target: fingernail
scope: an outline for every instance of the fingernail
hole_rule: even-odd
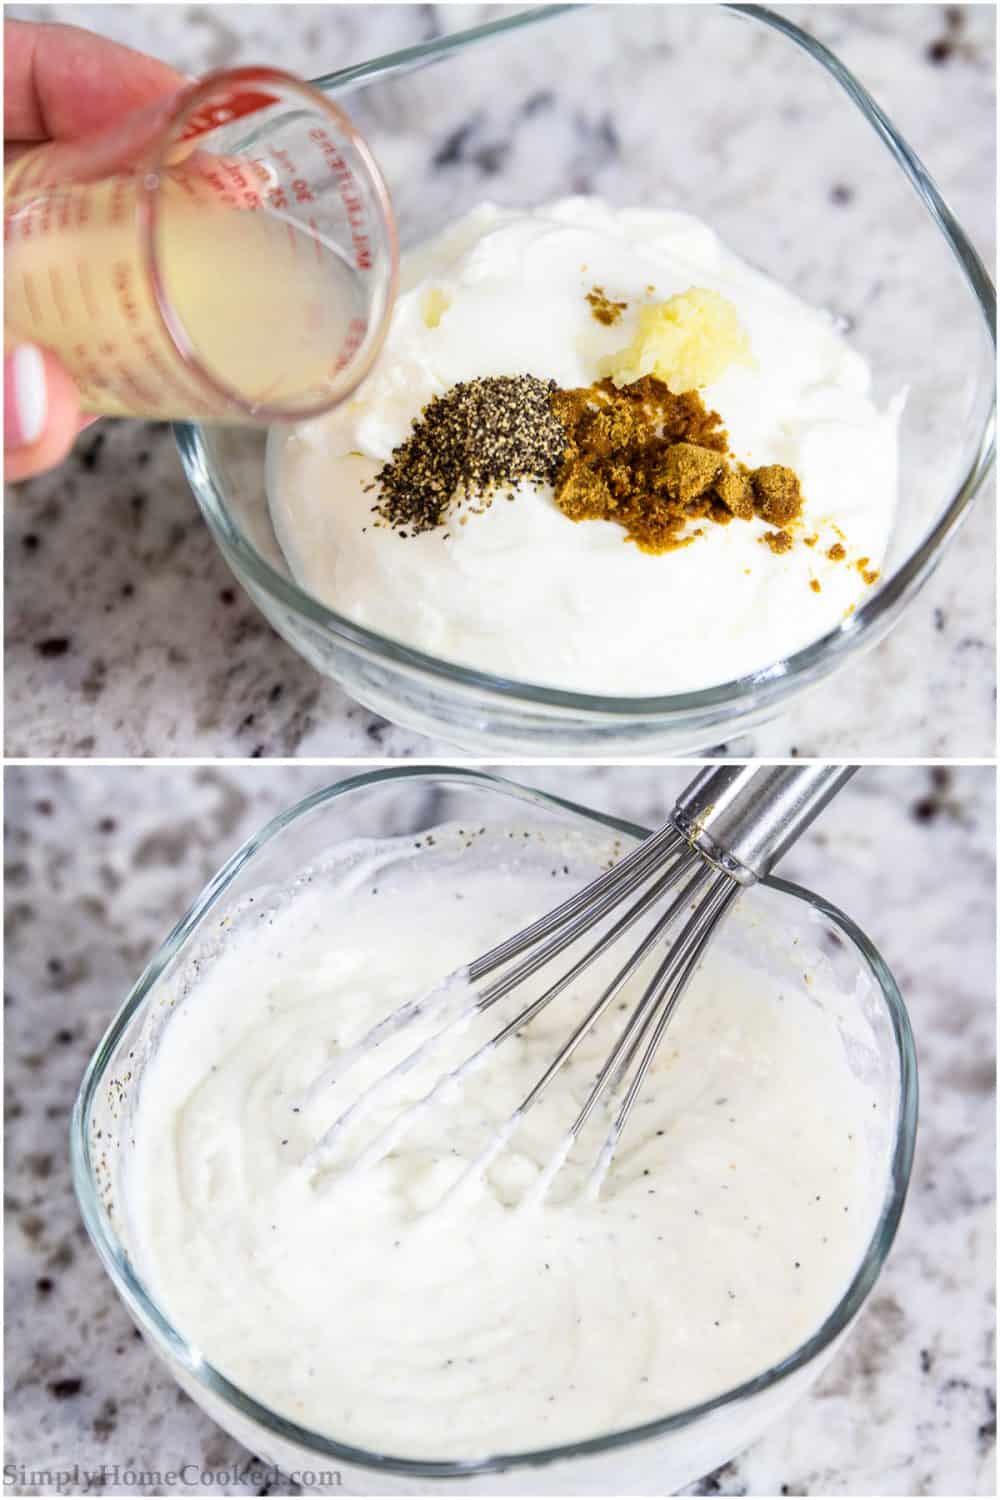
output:
[[[31,445],[38,441],[44,431],[48,407],[44,360],[41,351],[34,345],[24,344],[4,355],[4,447],[8,450]]]

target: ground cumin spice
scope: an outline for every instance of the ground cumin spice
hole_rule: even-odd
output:
[[[605,293],[603,287],[595,285],[586,296],[586,301],[590,304],[593,318],[603,325],[610,326],[618,322],[623,312],[627,310],[628,305],[627,301],[613,301]]]
[[[790,550],[794,544],[792,536],[785,530],[766,532],[760,539],[775,555],[780,555]]]
[[[793,543],[787,527],[801,515],[802,499],[797,476],[784,466],[770,465],[752,470],[727,459],[728,441],[719,413],[708,411],[695,390],[676,395],[657,377],[647,376],[619,389],[608,378],[584,389],[552,391],[551,405],[567,435],[565,459],[555,479],[555,499],[562,512],[574,520],[607,519],[623,527],[629,539],[646,552],[661,553],[690,544],[701,531],[690,532],[690,521],[704,518],[722,524],[758,516],[776,528],[762,538],[775,552],[786,551]]]

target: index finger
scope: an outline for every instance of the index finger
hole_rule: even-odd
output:
[[[187,83],[183,76],[162,62],[81,29],[63,24],[4,21],[4,140],[26,142],[75,139],[91,134],[156,100],[175,93]]]

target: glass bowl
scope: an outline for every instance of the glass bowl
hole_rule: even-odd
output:
[[[403,252],[488,197],[504,206],[529,207],[568,193],[597,193],[617,205],[681,208],[707,220],[729,246],[809,302],[837,313],[872,367],[878,404],[909,387],[902,423],[897,520],[880,581],[851,616],[811,645],[746,677],[694,692],[641,698],[569,692],[500,678],[438,659],[358,625],[317,601],[295,583],[275,538],[265,496],[262,431],[180,425],[175,429],[183,466],[205,518],[233,572],[278,632],[310,662],[371,710],[412,729],[481,753],[689,752],[731,737],[761,722],[884,636],[929,577],[990,469],[993,452],[995,295],[985,269],[918,159],[866,91],[829,50],[784,18],[756,6],[542,7],[330,74],[317,83],[342,103],[373,149],[390,186]]]
[[[627,843],[647,830],[473,769],[408,767],[367,773],[318,792],[275,818],[228,861],[154,955],[95,1052],[76,1100],[70,1132],[74,1181],[86,1226],[115,1287],[142,1333],[187,1393],[242,1444],[319,1493],[336,1481],[346,1493],[649,1494],[672,1492],[714,1468],[748,1445],[814,1381],[838,1346],[876,1281],[899,1223],[911,1167],[917,1116],[916,1059],[906,1009],[889,970],[866,936],[836,908],[807,891],[774,878],[744,895],[740,911],[750,910],[753,941],[768,934],[768,973],[794,975],[801,986],[803,950],[857,1008],[866,1022],[883,1119],[884,1194],[867,1249],[840,1301],[807,1340],[774,1367],[713,1399],[631,1430],[603,1433],[561,1448],[499,1455],[482,1462],[429,1461],[365,1451],[338,1442],[335,1435],[308,1430],[270,1410],[215,1369],[162,1311],[130,1261],[125,1215],[118,1202],[119,1173],[131,1134],[132,1111],[149,1049],[172,1014],[171,1001],[217,938],[220,923],[252,892],[259,905],[265,889],[292,881],[344,839],[418,834],[446,822],[616,837]]]

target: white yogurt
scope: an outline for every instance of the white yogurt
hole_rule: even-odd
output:
[[[599,1200],[586,1202],[578,1191],[607,1125],[585,1135],[543,1205],[524,1206],[625,1016],[615,1010],[479,1179],[440,1202],[536,1080],[599,979],[564,995],[442,1107],[416,1120],[381,1164],[344,1174],[356,1150],[511,1014],[501,1009],[462,1032],[444,1054],[427,1059],[317,1168],[305,1160],[338,1113],[434,1026],[399,1034],[331,1086],[309,1087],[370,1025],[575,887],[609,852],[576,840],[539,842],[485,833],[490,869],[461,855],[468,836],[442,828],[430,860],[407,840],[356,851],[353,863],[280,895],[262,892],[223,933],[219,951],[191,973],[141,1078],[123,1198],[136,1267],[181,1332],[226,1375],[277,1411],[334,1439],[400,1457],[473,1458],[532,1449],[631,1427],[710,1397],[765,1370],[813,1333],[844,1291],[871,1234],[883,1185],[885,1128],[859,1008],[835,990],[818,955],[801,955],[810,981],[775,982],[775,967],[737,956],[740,945],[767,954],[768,935],[736,907],[733,926],[693,985],[657,1058]]]
[[[825,312],[811,308],[726,249],[707,225],[686,214],[645,210],[615,211],[596,199],[572,198],[526,213],[483,206],[407,258],[391,329],[380,361],[355,398],[323,419],[270,433],[267,486],[275,530],[293,574],[309,592],[360,624],[439,657],[523,681],[592,692],[647,696],[706,687],[768,666],[839,625],[868,589],[854,563],[865,556],[876,570],[886,551],[895,501],[900,396],[882,413],[870,397],[871,373]],[[805,498],[805,535],[816,533],[818,542],[775,557],[762,542],[763,521],[708,527],[695,545],[659,557],[643,553],[612,523],[568,521],[548,490],[519,485],[512,501],[471,517],[444,542],[441,530],[404,538],[371,524],[374,495],[365,490],[430,398],[475,376],[529,373],[575,388],[599,379],[601,360],[632,340],[637,308],[694,286],[716,289],[734,302],[757,365],[731,368],[701,394],[722,415],[736,456],[751,466],[781,462],[799,473]],[[595,284],[630,307],[617,325],[596,323],[584,297]],[[430,293],[442,294],[448,306],[434,328],[424,319]],[[849,557],[834,563],[825,553],[843,540]]]

